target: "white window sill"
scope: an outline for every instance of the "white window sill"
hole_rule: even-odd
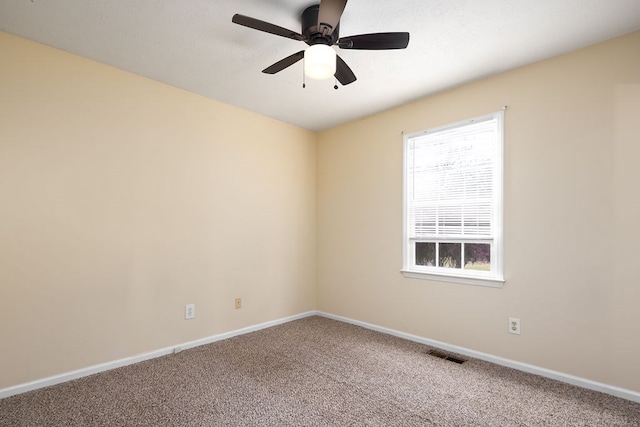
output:
[[[402,273],[405,278],[410,278],[426,280],[430,280],[448,282],[469,285],[481,286],[498,288],[502,288],[505,281],[504,279],[492,278],[461,276],[446,274],[428,273],[405,270],[401,270]]]

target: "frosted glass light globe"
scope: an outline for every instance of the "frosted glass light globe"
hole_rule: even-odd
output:
[[[336,71],[336,52],[332,47],[322,44],[316,44],[307,48],[304,55],[304,71],[306,76],[313,79],[326,79],[332,77]]]

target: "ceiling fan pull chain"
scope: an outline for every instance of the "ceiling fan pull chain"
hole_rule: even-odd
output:
[[[302,66],[303,82],[302,87],[303,89],[306,88],[306,75],[304,71],[304,67],[305,59],[303,56],[303,68]]]
[[[334,89],[337,90],[338,90],[339,86],[337,84],[337,77],[334,76]]]

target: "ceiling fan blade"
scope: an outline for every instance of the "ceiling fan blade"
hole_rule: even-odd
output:
[[[235,14],[232,19],[232,22],[241,25],[261,31],[280,36],[296,40],[303,40],[304,38],[302,35],[293,31],[270,23],[246,16],[238,14]]]
[[[268,74],[274,74],[294,64],[300,60],[304,57],[304,49],[287,57],[283,59],[264,69],[262,72]]]
[[[336,56],[336,69],[335,78],[344,86],[356,81],[356,76],[350,68],[340,57],[341,56]]]
[[[318,29],[322,32],[325,28],[329,27],[327,30],[327,35],[331,34],[338,24],[346,5],[347,0],[321,0],[318,15]]]
[[[337,43],[340,48],[347,49],[378,50],[397,49],[403,49],[407,47],[409,42],[409,32],[389,32],[387,33],[380,33],[364,34],[340,38]]]

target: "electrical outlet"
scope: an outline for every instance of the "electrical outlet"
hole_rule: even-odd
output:
[[[185,319],[187,320],[195,318],[195,304],[189,304],[185,305]]]
[[[520,327],[520,319],[518,318],[511,318],[510,316],[509,321],[509,330],[508,328],[509,333],[513,334],[517,334],[519,335],[521,330]]]
[[[240,298],[235,298],[235,309],[241,309],[242,305],[242,299]]]

